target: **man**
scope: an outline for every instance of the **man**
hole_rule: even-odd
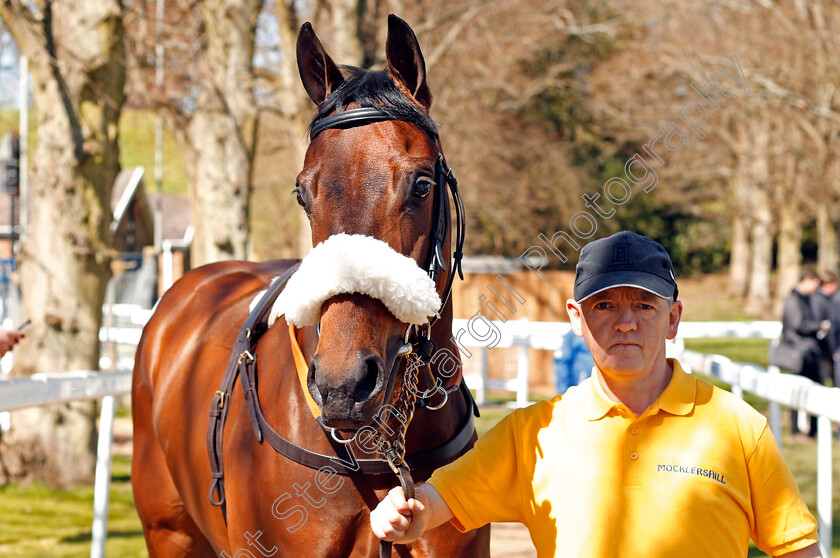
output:
[[[24,336],[23,333],[15,329],[5,329],[0,326],[0,358],[15,347]]]
[[[819,273],[821,284],[815,294],[811,296],[810,302],[813,319],[822,322],[829,322],[831,326],[823,338],[819,340],[820,380],[824,383],[833,376],[834,362],[834,355],[837,349],[835,340],[838,327],[835,325],[837,320],[835,307],[838,295],[838,275],[830,271]]]
[[[561,347],[554,352],[554,371],[557,394],[563,394],[570,387],[578,384],[590,375],[594,364],[592,357],[583,339],[570,331],[563,335]]]
[[[826,337],[820,342],[823,360],[829,360],[828,370],[821,373],[822,379],[833,377],[833,383],[834,387],[840,387],[840,278],[837,273],[830,271],[820,275],[822,285],[812,299],[812,308],[815,320],[827,320],[831,323]]]
[[[463,531],[491,522],[522,522],[527,526],[540,557],[614,558],[619,556],[701,558],[746,556],[750,537],[771,556],[819,558],[816,522],[807,509],[763,417],[738,398],[684,372],[677,361],[665,358],[665,340],[675,337],[682,312],[670,258],[658,243],[628,231],[587,244],[580,253],[573,298],[566,303],[574,332],[585,339],[596,363],[592,376],[560,396],[511,413],[481,439],[469,453],[437,471],[428,482],[417,487],[416,498],[406,501],[400,488],[393,489],[371,514],[371,529],[380,538],[406,543],[447,520]]]
[[[811,269],[805,269],[802,273],[799,281],[784,303],[782,319],[782,343],[798,350],[802,355],[800,370],[789,370],[821,384],[825,383],[820,362],[821,349],[820,341],[825,338],[830,326],[830,321],[815,317],[811,300],[816,294],[821,285],[820,277]],[[794,435],[799,434],[798,419],[798,411],[794,409],[791,413],[792,421],[792,431]],[[811,416],[808,437],[815,437],[817,432],[817,418]]]

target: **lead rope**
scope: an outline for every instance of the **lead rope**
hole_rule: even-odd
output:
[[[452,262],[454,269],[449,270],[449,275],[445,284],[441,307],[438,315],[432,318],[427,326],[427,341],[430,342],[431,328],[445,305],[450,294],[455,273],[463,280],[461,262],[464,239],[465,217],[457,181],[451,168],[447,166],[441,153],[436,164],[436,199],[440,205],[437,211],[443,215],[436,215],[436,221],[440,220],[445,221],[444,227],[448,228],[450,213],[443,198],[448,187],[452,194],[456,217],[456,248]],[[406,392],[405,385],[406,381],[410,381],[411,388],[404,400],[411,399],[411,405],[409,417],[402,425],[396,441],[397,447],[390,449],[390,453],[385,453],[385,457],[398,479],[407,500],[415,498],[415,486],[409,470],[403,462],[405,451],[404,442],[405,432],[414,412],[419,367],[426,365],[428,378],[433,378],[430,365],[431,355],[435,350],[433,345],[421,347],[422,356],[414,349],[405,355],[407,359],[406,375],[398,402],[404,402],[403,396]],[[429,269],[429,276],[436,281],[439,268],[447,271],[446,265],[443,261],[441,244],[445,234],[440,234],[441,238],[433,238],[432,254]],[[390,558],[392,554],[392,541],[380,541],[380,558]],[[448,392],[443,388],[444,401],[437,408],[441,407],[447,402]],[[434,230],[433,235],[437,237],[440,231]],[[430,395],[424,394],[424,401]],[[389,445],[388,440],[383,441]]]
[[[424,364],[423,360],[415,350],[405,354],[406,362],[406,368],[401,389],[394,406],[398,414],[406,419],[401,422],[395,441],[392,445],[381,433],[377,432],[377,443],[381,443],[380,448],[384,448],[384,456],[397,477],[403,490],[406,500],[415,498],[414,482],[409,469],[404,461],[405,451],[405,437],[408,426],[413,417],[417,395],[417,386],[419,379],[419,370]],[[392,541],[380,541],[380,558],[390,558],[392,554]],[[429,366],[428,361],[424,365]]]

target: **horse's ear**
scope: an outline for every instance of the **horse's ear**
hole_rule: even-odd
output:
[[[317,105],[323,102],[344,80],[338,67],[327,53],[314,32],[310,23],[306,22],[302,26],[298,36],[296,49],[298,68],[303,85],[309,96]]]
[[[386,63],[388,71],[395,80],[404,85],[412,96],[416,100],[428,110],[432,101],[432,97],[426,81],[426,73],[425,62],[416,37],[413,31],[406,22],[391,13],[388,19],[388,35],[386,43]]]

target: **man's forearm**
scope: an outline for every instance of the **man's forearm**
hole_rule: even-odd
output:
[[[780,558],[821,558],[821,554],[817,543],[814,543],[806,548],[782,555]]]
[[[427,511],[427,522],[424,530],[430,530],[447,522],[455,516],[438,491],[431,484],[425,483],[416,487],[415,497],[424,505]]]

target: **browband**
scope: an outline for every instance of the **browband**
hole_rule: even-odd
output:
[[[406,121],[397,117],[383,108],[371,107],[365,107],[340,111],[322,118],[313,124],[310,129],[310,142],[324,130],[337,128],[342,129],[356,127],[378,122],[397,120]],[[434,129],[435,137],[438,130]]]

